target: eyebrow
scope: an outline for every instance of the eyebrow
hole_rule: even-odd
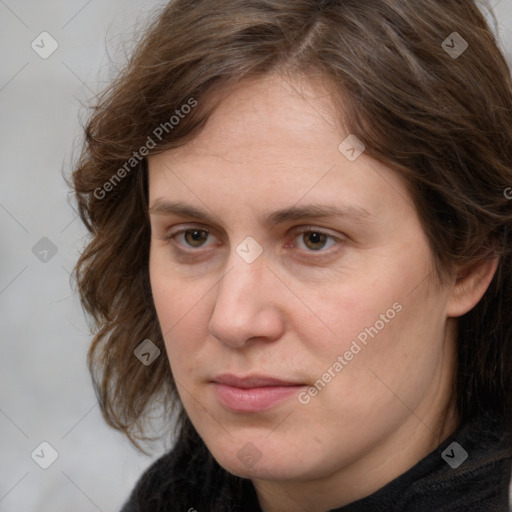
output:
[[[371,219],[372,216],[370,212],[364,208],[353,205],[328,204],[312,204],[301,206],[294,206],[278,210],[265,215],[263,218],[264,223],[272,227],[286,222],[307,219],[340,218],[346,218],[356,222],[363,222]],[[157,199],[149,209],[150,214],[174,215],[192,218],[200,221],[213,222],[215,216],[186,203]]]

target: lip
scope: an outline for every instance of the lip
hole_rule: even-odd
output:
[[[239,377],[229,374],[224,374],[213,379],[212,382],[216,396],[221,405],[231,411],[236,412],[261,412],[269,409],[284,401],[297,393],[306,384],[292,381],[285,381],[273,377],[256,375],[244,377]]]

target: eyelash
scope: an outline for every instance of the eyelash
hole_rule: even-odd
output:
[[[165,241],[173,241],[182,252],[195,253],[199,253],[203,247],[191,248],[185,249],[175,241],[176,237],[189,232],[196,231],[209,235],[212,234],[208,229],[201,227],[195,227],[191,226],[180,230],[165,237]],[[294,232],[292,238],[294,239],[306,233],[315,233],[326,237],[326,243],[329,241],[334,241],[339,244],[345,241],[341,238],[335,236],[313,226],[305,226]],[[323,254],[327,253],[329,249],[312,250],[302,249],[302,251],[313,254]]]

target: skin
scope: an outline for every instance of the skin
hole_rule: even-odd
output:
[[[394,171],[364,153],[352,163],[337,148],[347,136],[333,119],[334,107],[322,83],[273,75],[241,83],[224,98],[203,131],[189,144],[149,158],[149,196],[151,227],[150,273],[152,292],[169,359],[181,399],[189,417],[217,461],[231,473],[253,480],[262,510],[323,512],[369,495],[407,470],[439,445],[457,426],[451,384],[454,372],[457,317],[469,311],[481,299],[496,269],[495,260],[455,274],[447,285],[437,283],[428,242],[403,181]],[[225,372],[244,376],[258,373],[304,384],[303,393],[331,369],[331,381],[304,405],[295,395],[263,413],[231,412],[220,404],[210,379]],[[327,203],[365,208],[369,218],[333,217],[295,219],[270,226],[264,223],[265,215],[287,207]],[[336,374],[332,365],[351,347],[352,341],[397,303],[403,308]],[[179,201],[204,211],[211,218],[199,220],[189,215],[156,211],[161,201]],[[256,260],[247,264],[236,249],[250,235],[264,250]],[[251,466],[236,455],[245,447],[261,457]],[[190,233],[207,229],[197,241]],[[167,239],[183,229],[192,230]],[[323,238],[318,232],[338,238]]]

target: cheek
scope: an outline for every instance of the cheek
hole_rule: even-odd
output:
[[[166,265],[162,264],[153,254],[150,258],[150,284],[154,303],[158,320],[169,358],[173,363],[171,366],[174,374],[174,361],[176,362],[184,350],[188,347],[193,351],[192,345],[182,342],[184,341],[180,335],[183,325],[187,325],[189,321],[195,315],[194,304],[198,302],[190,292],[190,288],[179,284],[179,281],[167,271]],[[182,347],[178,346],[181,342]]]
[[[345,410],[357,410],[363,415],[371,415],[371,411],[382,410],[392,406],[400,413],[402,407],[396,397],[409,404],[419,404],[431,383],[433,376],[437,374],[442,360],[444,336],[444,322],[441,308],[442,298],[433,299],[424,288],[408,296],[405,292],[401,295],[392,293],[385,298],[384,293],[368,307],[358,310],[345,318],[351,333],[341,338],[335,349],[330,354],[331,366],[340,354],[343,358],[343,369],[332,385],[325,398],[335,403],[341,393],[346,399]],[[328,371],[329,364],[322,371]]]
[[[372,275],[367,274],[356,281],[342,282],[326,287],[312,295],[310,290],[306,302],[308,309],[299,304],[294,315],[294,327],[304,335],[310,355],[324,364],[332,362],[340,355],[351,349],[355,340],[363,349],[377,332],[383,338],[391,334],[393,324],[400,325],[404,300],[402,290],[399,283]],[[353,352],[358,350],[356,345]]]
[[[202,294],[200,283],[185,280],[180,278],[173,269],[173,263],[166,256],[166,250],[161,247],[152,247],[150,253],[149,266],[150,282],[151,290],[160,325],[164,339],[180,325],[189,315],[194,314],[194,307],[200,300]]]
[[[417,250],[413,258],[397,259],[392,266],[388,263],[381,268],[375,266],[372,272],[325,289],[307,303],[317,314],[312,323],[310,319],[302,318],[296,327],[304,333],[310,358],[314,363],[315,376],[319,378],[329,370],[345,374],[344,378],[335,379],[355,392],[363,384],[370,387],[375,384],[375,378],[369,370],[382,371],[395,383],[402,385],[401,376],[423,379],[414,368],[419,360],[423,360],[428,371],[437,364],[442,340],[444,322],[443,305],[447,297],[442,293],[433,293],[429,288],[429,268],[428,251]],[[343,372],[339,363],[332,370],[338,359],[342,355]]]

